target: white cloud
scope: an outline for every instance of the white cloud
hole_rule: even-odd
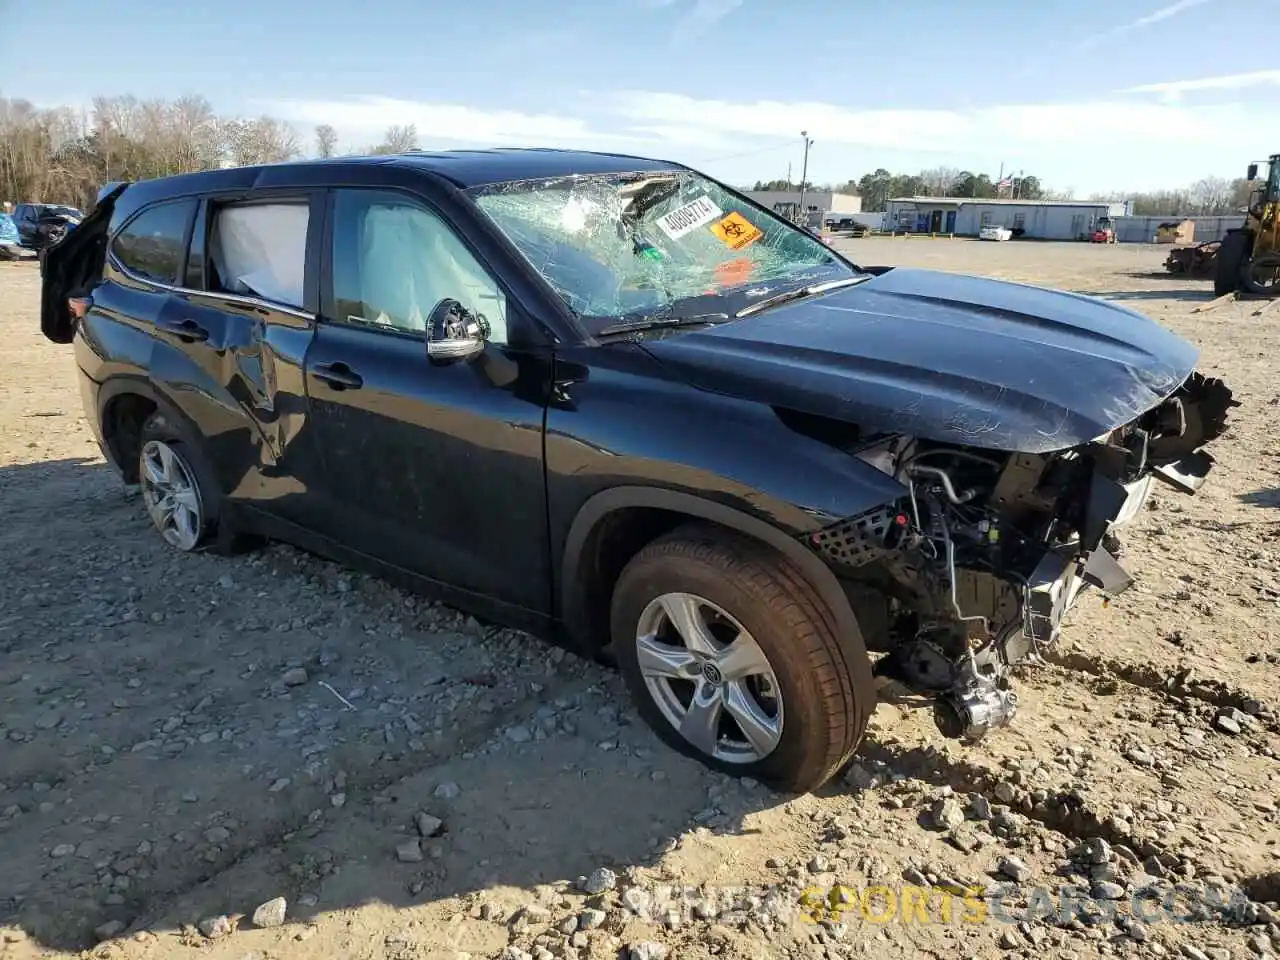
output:
[[[1239,90],[1260,86],[1280,86],[1280,70],[1271,69],[1252,72],[1174,81],[1167,81],[1141,85],[1123,89],[1121,93],[1151,93],[1163,95],[1168,98],[1175,99],[1185,93],[1203,91]]]
[[[1035,104],[996,106],[963,110],[912,109],[859,110],[821,102],[758,101],[753,103],[695,99],[677,94],[636,91],[613,96],[609,108],[629,125],[664,131],[681,131],[701,136],[798,138],[804,128],[819,142],[896,149],[955,151],[969,149],[1015,149],[1031,145],[1069,145],[1089,150],[1089,144],[1160,138],[1163,142],[1219,137],[1238,130],[1244,112],[1235,106],[1185,107],[1139,101],[1105,101],[1068,104]]]
[[[743,4],[744,0],[694,0],[693,6],[677,23],[672,35],[672,42],[676,44],[687,43],[701,36]]]
[[[343,138],[360,145],[376,142],[389,126],[414,124],[421,140],[485,146],[510,145],[567,146],[629,142],[634,138],[592,130],[582,118],[556,114],[534,114],[508,110],[493,110],[453,103],[415,101],[372,96],[333,100],[289,100],[273,101],[266,105],[267,112],[299,125],[331,124]]]
[[[679,7],[683,9],[675,23],[669,39],[674,46],[685,44],[704,34],[743,4],[744,0],[632,0],[640,9],[653,12]]]
[[[1205,4],[1210,0],[1176,0],[1176,1],[1132,21],[1107,30],[1090,37],[1078,44],[1077,48],[1085,48],[1101,42],[1168,19],[1188,10]]]
[[[1011,104],[962,109],[861,110],[823,102],[700,100],[676,94],[634,91],[597,99],[594,104],[615,115],[625,131],[642,129],[671,143],[664,154],[726,177],[751,180],[762,167],[763,157],[728,165],[719,161],[768,151],[792,149],[797,164],[802,154],[800,131],[805,129],[816,141],[809,168],[816,180],[839,180],[883,165],[894,170],[915,170],[937,165],[964,167],[996,173],[1002,163],[1032,173],[1058,188],[1073,187],[1085,193],[1126,186],[1137,189],[1178,186],[1209,174],[1232,175],[1241,158],[1266,154],[1268,131],[1280,125],[1280,108],[1226,104],[1191,106],[1115,96],[1079,103]]]

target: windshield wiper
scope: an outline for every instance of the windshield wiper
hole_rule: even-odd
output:
[[[600,337],[664,328],[707,324],[730,319],[728,314],[722,312],[691,315],[671,316],[651,316],[636,321],[611,325],[601,329],[596,335]]]
[[[806,298],[815,295],[855,284],[871,279],[871,274],[858,276],[809,285],[774,295],[755,302],[741,309],[734,315],[735,319],[750,315],[766,308],[789,301]]]

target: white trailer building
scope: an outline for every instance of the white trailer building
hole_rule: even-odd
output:
[[[1227,216],[1172,217],[1168,216],[1128,216],[1119,218],[1116,223],[1118,242],[1153,243],[1161,225],[1170,222],[1189,222],[1195,225],[1190,243],[1222,240],[1229,230],[1243,227],[1244,217],[1241,213]]]
[[[838,218],[839,214],[850,215],[861,213],[862,198],[858,195],[818,190],[806,190],[804,194],[804,220],[811,226],[820,227],[825,221]],[[794,218],[800,215],[801,195],[799,189],[791,191],[745,191],[746,196],[761,205],[785,216]]]
[[[999,226],[1009,228],[1016,237],[1050,240],[1087,240],[1097,220],[1103,217],[1116,218],[1127,214],[1130,204],[1123,202],[1048,201],[1009,199],[983,199],[928,197],[905,197],[888,200],[885,224],[889,230],[977,236],[984,226]]]

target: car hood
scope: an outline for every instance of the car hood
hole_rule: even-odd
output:
[[[927,439],[998,450],[1044,453],[1086,443],[1135,418],[1173,393],[1194,370],[1198,349],[1136,311],[1093,298],[1009,282],[897,267],[854,286],[695,332],[676,333],[645,342],[645,347],[668,369],[696,387],[856,423],[869,431],[901,432]]]

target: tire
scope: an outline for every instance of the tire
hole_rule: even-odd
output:
[[[1267,297],[1273,297],[1277,295],[1277,287],[1272,284],[1259,283],[1254,279],[1259,269],[1270,270],[1280,269],[1280,253],[1274,254],[1265,254],[1252,259],[1249,263],[1246,270],[1242,270],[1242,286],[1250,293],[1256,296]]]
[[[166,542],[182,552],[191,552],[205,545],[217,527],[220,501],[213,475],[197,445],[162,413],[157,411],[148,418],[141,430],[138,468],[143,500],[153,524]]]
[[[1214,296],[1222,296],[1237,291],[1241,286],[1243,269],[1249,246],[1249,237],[1243,230],[1232,230],[1227,233],[1218,249],[1214,278]]]
[[[614,590],[611,607],[611,638],[618,665],[637,709],[662,741],[677,751],[723,773],[754,778],[785,792],[806,793],[821,787],[846,765],[864,736],[874,706],[875,690],[865,650],[857,643],[857,663],[847,666],[833,626],[835,619],[806,580],[782,558],[756,542],[704,528],[686,526],[644,547],[624,568]],[[717,656],[693,655],[673,627],[672,610],[678,619],[694,611],[716,642],[708,645],[704,631],[701,650],[711,649]],[[694,703],[695,689],[713,705],[699,715],[711,716],[718,697],[720,722],[701,726],[697,744],[677,727]],[[753,717],[754,741],[748,741],[737,716]],[[748,636],[732,643],[733,659],[726,659],[724,646],[739,628]],[[748,663],[763,668],[745,679],[733,675]],[[662,652],[661,668],[680,677],[652,675]]]

